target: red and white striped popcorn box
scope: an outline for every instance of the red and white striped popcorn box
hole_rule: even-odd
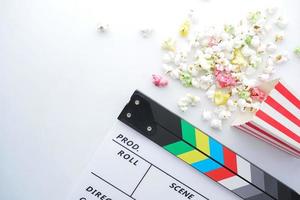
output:
[[[262,90],[268,95],[266,99],[262,103],[259,110],[252,114],[238,116],[232,125],[237,128],[252,135],[285,151],[299,158],[300,158],[300,101],[295,92],[291,91],[291,90],[281,79],[278,79],[261,84],[259,87]]]

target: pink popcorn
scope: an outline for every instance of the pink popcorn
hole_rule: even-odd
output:
[[[159,75],[153,74],[152,77],[152,82],[155,86],[160,87],[164,87],[168,85],[168,80],[165,78]]]
[[[250,94],[251,98],[261,102],[265,100],[264,99],[266,98],[266,95],[263,91],[256,87],[254,87],[250,89]]]
[[[235,86],[237,82],[235,78],[231,75],[231,73],[223,71],[217,70],[215,70],[215,74],[216,80],[219,86],[222,88],[233,86]]]
[[[216,38],[217,37],[212,36],[208,38],[208,44],[206,44],[210,47],[217,45],[219,42]]]

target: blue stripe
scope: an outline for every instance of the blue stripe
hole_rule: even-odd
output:
[[[210,156],[217,161],[222,164],[224,164],[224,157],[223,150],[223,146],[222,144],[218,142],[214,139],[210,137],[209,139],[210,151]]]
[[[205,159],[207,160],[200,161],[192,164],[192,166],[201,172],[204,173],[217,169],[223,167],[214,161],[210,159]]]

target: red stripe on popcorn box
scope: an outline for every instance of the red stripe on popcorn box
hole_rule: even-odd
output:
[[[285,152],[290,154],[296,157],[300,158],[300,152],[299,154],[295,153],[298,151],[292,149],[288,147],[290,146],[286,146],[286,144],[275,138],[276,140],[269,139],[267,136],[263,136],[259,134],[261,133],[252,128],[245,126],[247,125],[242,125],[240,126],[235,126],[235,128],[237,128],[259,139],[276,147],[281,150],[285,151]]]
[[[270,133],[269,133],[261,127],[258,125],[252,122],[252,123],[249,122],[241,126],[244,128],[248,128],[247,129],[252,132],[251,133],[259,136],[265,140],[268,140],[273,144],[278,147],[280,146],[281,150],[283,148],[287,151],[295,155],[298,155],[300,158],[300,151],[299,151],[286,143],[275,137]]]
[[[295,92],[291,91],[288,86],[281,81],[277,79],[263,84],[258,87],[264,91],[268,94],[267,98],[265,100],[261,105],[260,109],[255,113],[251,114],[247,116],[238,116],[237,120],[233,124],[233,126],[258,138],[266,142],[275,146],[280,149],[293,155],[300,158],[300,100],[296,96]]]
[[[287,89],[288,88],[284,86],[282,82],[279,82],[275,87],[276,90],[278,91],[284,96],[299,109],[300,109],[300,100],[293,94]]]

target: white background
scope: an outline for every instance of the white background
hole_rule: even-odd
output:
[[[290,52],[293,48],[300,45],[300,1],[292,0],[273,1],[251,0],[163,0],[157,1],[121,0],[0,0],[0,199],[7,200],[56,200],[65,199],[80,173],[134,90],[138,88],[165,106],[205,131],[296,190],[300,193],[300,161],[273,147],[241,132],[227,127],[220,132],[210,130],[209,126],[200,120],[200,111],[208,102],[203,98],[202,105],[185,113],[180,113],[176,106],[176,100],[187,92],[178,82],[170,82],[169,87],[162,89],[155,88],[151,83],[151,73],[161,72],[161,56],[160,43],[165,37],[177,34],[177,30],[190,8],[198,10],[201,17],[200,23],[215,25],[227,23],[235,23],[249,11],[255,8],[265,8],[269,5],[278,5],[289,21],[286,38],[282,47]],[[295,90],[299,91],[300,59],[295,58],[291,53],[291,60],[277,71],[277,76],[281,76]],[[97,33],[96,28],[98,21],[108,22],[111,27],[110,32],[104,35]],[[139,30],[144,27],[153,27],[155,31],[153,37],[146,39],[140,37]],[[196,94],[202,94],[198,91],[189,90]]]

